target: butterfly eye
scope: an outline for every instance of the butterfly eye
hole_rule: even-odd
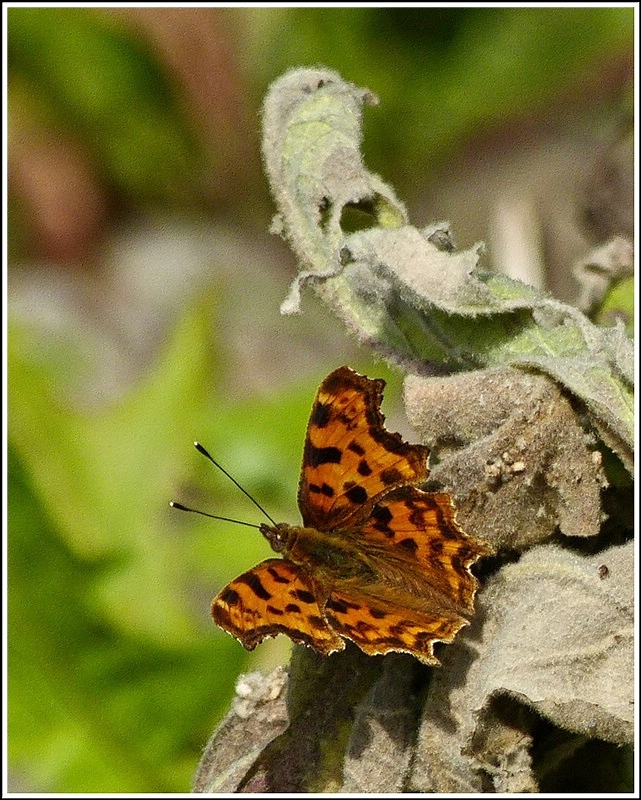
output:
[[[285,550],[289,542],[291,535],[291,527],[285,524],[277,524],[273,526],[262,524],[260,527],[261,532],[267,539],[275,552],[280,553]]]
[[[275,535],[272,544],[273,547],[276,552],[281,552],[285,549],[288,539],[288,535],[286,530],[280,527],[275,528]]]

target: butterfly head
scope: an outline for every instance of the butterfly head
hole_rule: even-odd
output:
[[[291,545],[294,534],[294,527],[286,523],[278,523],[274,525],[270,525],[263,523],[259,527],[262,534],[268,541],[272,549],[277,553],[282,553],[288,549]]]

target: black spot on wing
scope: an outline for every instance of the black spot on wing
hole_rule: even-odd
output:
[[[365,449],[359,444],[355,441],[353,441],[348,444],[347,449],[355,453],[360,456],[363,456],[365,453]]]
[[[350,610],[360,610],[361,606],[358,604],[350,602],[346,600],[341,600],[334,598],[330,598],[327,602],[326,608],[340,614],[346,614]]]
[[[430,549],[432,554],[436,556],[441,555],[444,549],[444,544],[441,540],[435,539],[430,542]]]
[[[350,487],[348,482],[343,487],[348,489],[345,492],[346,497],[354,504],[362,504],[366,502],[368,498],[368,494],[364,487],[357,485],[351,485]]]
[[[381,471],[380,476],[381,482],[388,486],[399,483],[403,482],[403,477],[399,470],[395,468],[391,467]]]
[[[401,547],[410,553],[415,554],[418,549],[418,545],[415,539],[408,537],[397,542],[398,546]]]
[[[363,459],[361,459],[357,468],[359,474],[364,477],[369,476],[372,472],[372,470],[368,463]]]
[[[259,577],[254,572],[248,572],[238,578],[238,581],[246,584],[257,597],[263,600],[269,600],[273,597],[264,587]]]
[[[336,447],[324,447],[318,448],[310,444],[306,453],[306,463],[313,467],[317,467],[323,464],[330,463],[340,463],[342,455],[342,451]]]
[[[393,636],[387,636],[378,643],[380,646],[394,651],[409,652],[407,643],[403,639]]]
[[[388,506],[375,505],[372,511],[371,518],[373,521],[373,528],[383,533],[386,537],[392,538],[395,536],[395,532],[389,526],[389,524],[393,518],[393,515]]]
[[[318,402],[314,407],[310,419],[310,423],[320,428],[324,428],[327,425],[331,418],[331,406]]]
[[[306,590],[297,589],[291,592],[291,594],[295,599],[299,600],[304,603],[308,604],[312,604],[316,602],[315,596],[310,592]]]
[[[314,483],[310,483],[308,488],[311,493],[318,494],[322,494],[330,498],[334,496],[334,491],[332,487],[325,482],[321,485],[319,485]]]
[[[393,625],[389,627],[389,633],[394,637],[403,637],[409,629],[413,628],[413,623],[411,620],[403,619],[397,624]]]
[[[290,578],[283,576],[273,567],[269,567],[268,571],[273,580],[278,583],[287,584],[290,582]]]
[[[240,601],[240,596],[235,590],[230,588],[225,588],[227,589],[222,590],[219,597],[220,601],[230,606],[236,606]]]
[[[425,528],[425,517],[423,509],[412,506],[411,503],[408,503],[408,507],[410,508],[410,513],[408,519],[411,525],[419,529],[424,530]]]

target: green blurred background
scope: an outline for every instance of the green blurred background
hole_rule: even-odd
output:
[[[273,209],[260,161],[260,105],[269,83],[291,66],[323,64],[379,95],[382,105],[365,111],[365,160],[405,197],[416,225],[449,218],[459,247],[493,236],[499,209],[525,194],[534,210],[546,285],[564,300],[573,298],[571,264],[593,244],[626,229],[625,214],[606,224],[585,199],[604,152],[629,129],[632,106],[633,10],[613,8],[296,9],[124,8],[105,9],[13,8],[8,10],[9,319],[8,364],[8,679],[9,786],[14,792],[187,792],[202,748],[229,705],[238,671],[270,667],[288,659],[289,643],[280,636],[250,654],[209,620],[209,599],[228,581],[269,553],[257,531],[177,513],[166,506],[172,498],[214,513],[259,523],[258,511],[191,446],[198,438],[277,520],[296,522],[295,496],[305,428],[315,388],[326,373],[343,363],[389,381],[385,405],[389,426],[408,435],[398,402],[402,379],[357,346],[311,295],[304,297],[302,316],[282,319],[277,311],[296,267],[285,245],[267,233]]]

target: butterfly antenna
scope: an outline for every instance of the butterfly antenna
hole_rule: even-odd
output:
[[[177,502],[172,501],[168,504],[173,508],[183,511],[198,514],[213,519],[225,521],[232,523],[243,525],[254,528],[259,529],[260,526],[250,523],[217,515],[213,515],[202,511],[191,508]]]
[[[276,526],[277,524],[260,504],[240,485],[236,479],[221,466],[199,442],[194,442],[194,445],[198,451],[208,459],[234,483],[246,497],[248,497],[251,501],[272,524],[272,525]]]

